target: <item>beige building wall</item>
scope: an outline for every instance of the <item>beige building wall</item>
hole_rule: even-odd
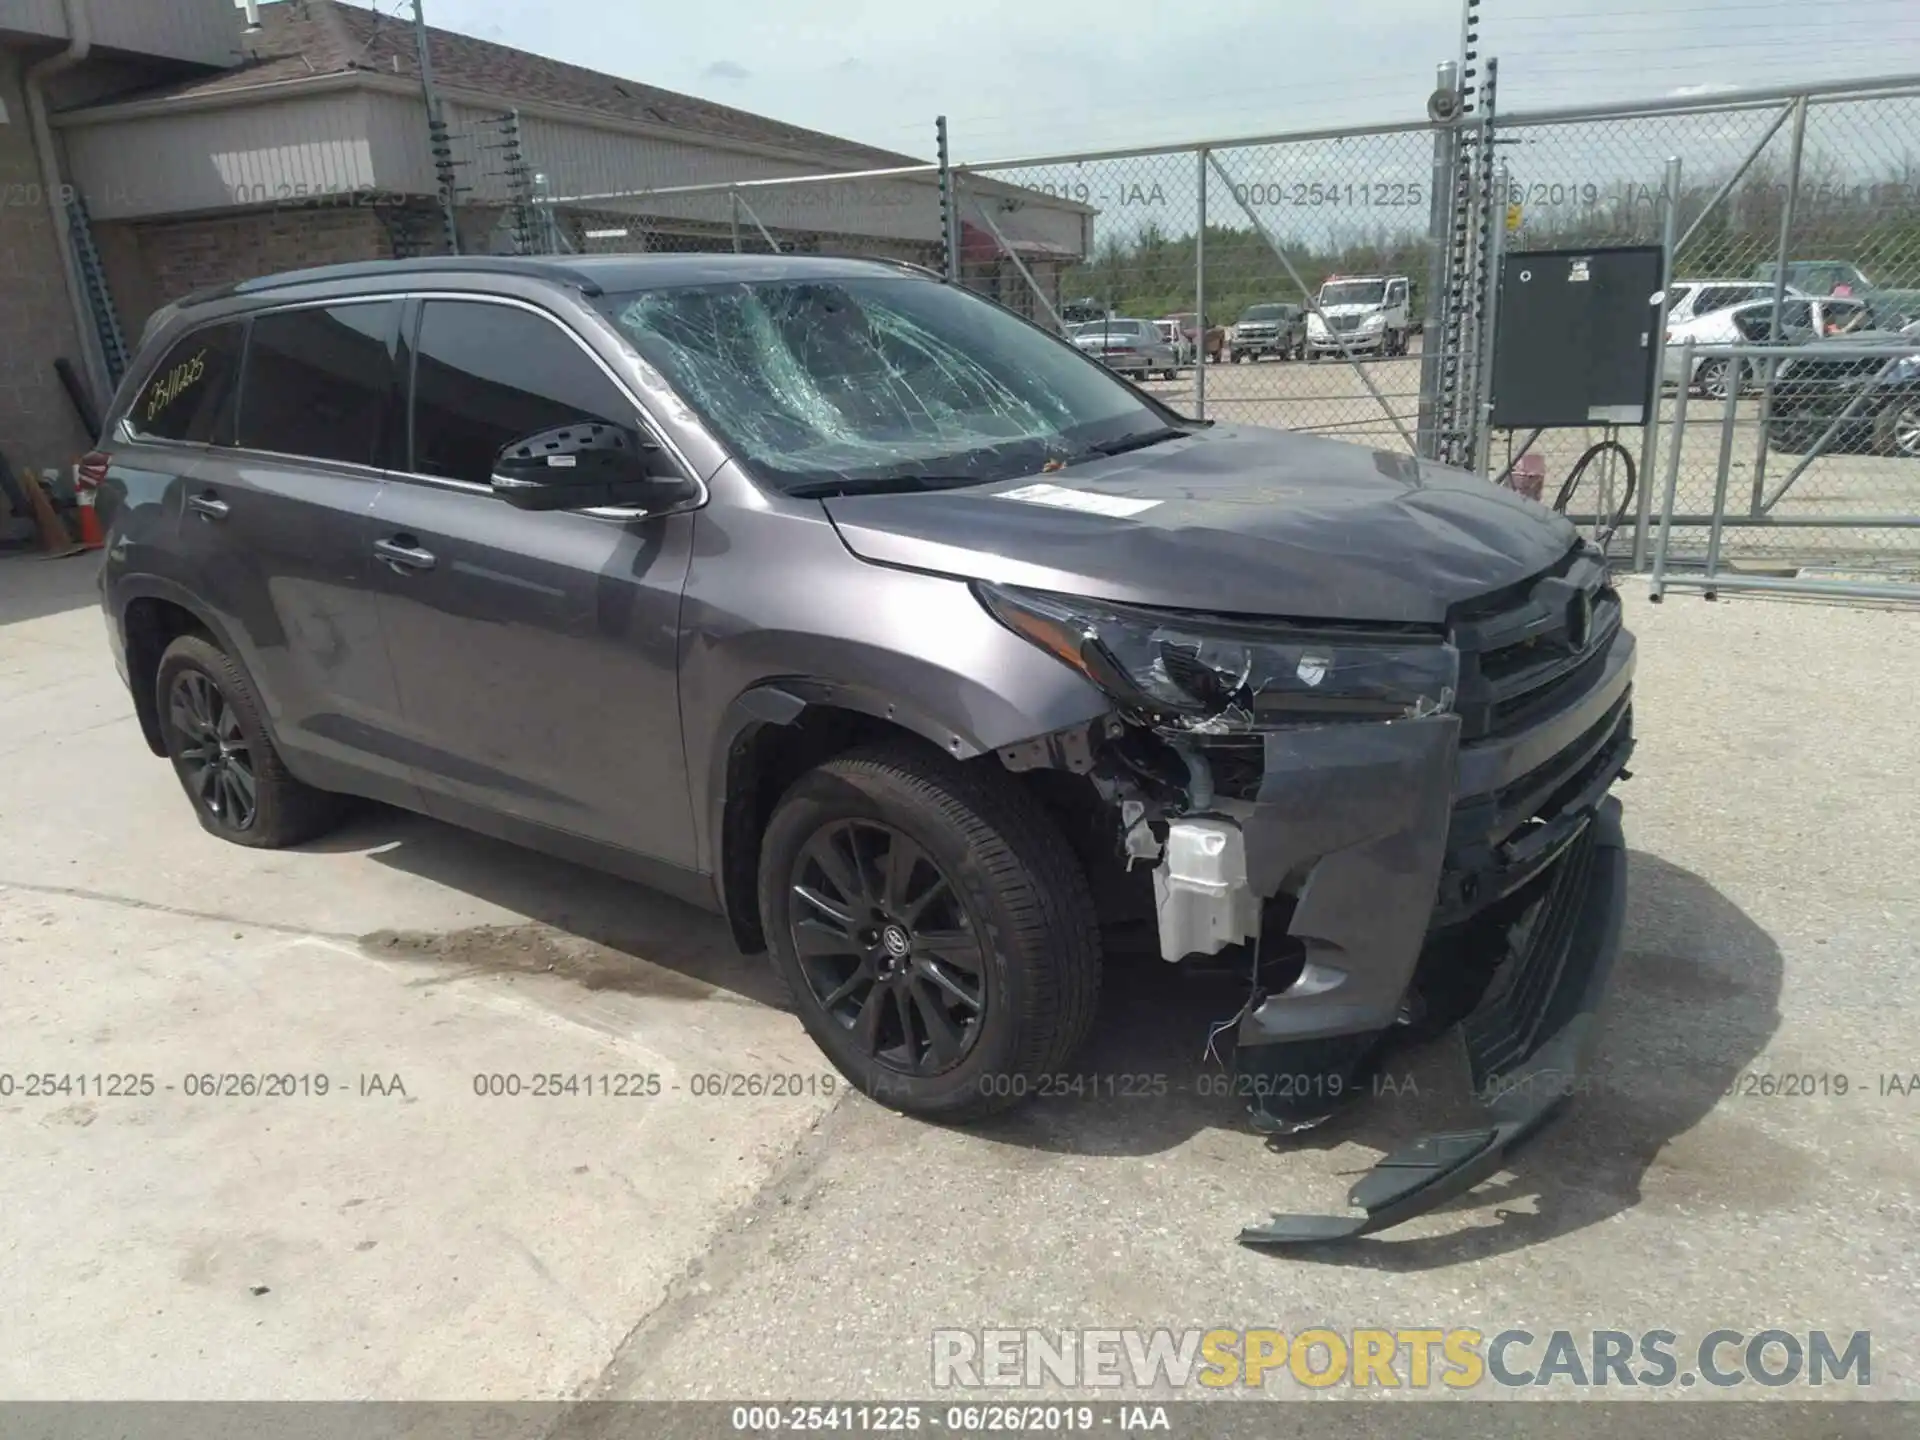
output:
[[[22,87],[22,61],[19,53],[0,46],[0,101],[8,120],[0,126],[0,451],[17,471],[69,466],[87,447],[87,437],[54,371],[53,361],[65,357],[84,375],[81,347],[65,285],[62,262],[31,137]]]

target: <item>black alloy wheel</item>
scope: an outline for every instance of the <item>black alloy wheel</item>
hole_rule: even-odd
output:
[[[193,669],[177,673],[168,692],[168,720],[178,738],[173,752],[189,794],[221,830],[247,831],[258,817],[258,786],[252,753],[238,715],[206,674]]]
[[[992,995],[987,960],[980,933],[949,876],[920,844],[896,827],[874,819],[851,818],[824,824],[801,846],[792,868],[789,932],[799,966],[812,997],[831,1020],[845,1028],[862,1055],[890,1071],[911,1076],[935,1076],[956,1067],[977,1043]]]

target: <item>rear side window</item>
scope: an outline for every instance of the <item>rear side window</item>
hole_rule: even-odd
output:
[[[488,485],[496,456],[508,444],[544,430],[586,419],[633,427],[638,421],[634,406],[578,344],[554,322],[515,307],[481,302],[428,300],[423,307],[413,368],[413,472]]]
[[[1694,308],[1695,314],[1702,315],[1753,299],[1762,298],[1762,290],[1750,285],[1704,287]]]
[[[372,465],[393,390],[389,338],[400,302],[381,302],[266,313],[253,319],[238,427],[239,446],[288,455]]]
[[[167,354],[142,389],[126,417],[133,434],[146,438],[214,444],[232,444],[235,400],[245,333],[245,322],[229,322],[198,330],[179,341]]]

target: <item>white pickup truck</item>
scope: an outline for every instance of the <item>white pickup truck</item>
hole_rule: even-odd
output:
[[[1325,356],[1351,353],[1406,354],[1411,332],[1410,282],[1406,276],[1331,276],[1324,282],[1317,296],[1318,313],[1309,313],[1307,331],[1308,360],[1313,363]]]

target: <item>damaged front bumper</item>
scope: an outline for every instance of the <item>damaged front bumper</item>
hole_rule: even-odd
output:
[[[1498,1167],[1505,1150],[1546,1119],[1585,1060],[1592,1024],[1619,939],[1626,881],[1618,802],[1608,796],[1632,753],[1633,637],[1620,630],[1578,696],[1510,733],[1461,742],[1460,716],[1272,733],[1262,736],[1262,772],[1248,798],[1214,798],[1231,834],[1214,841],[1245,881],[1217,895],[1181,879],[1184,827],[1222,831],[1222,818],[1174,822],[1155,888],[1163,951],[1170,958],[1259,935],[1261,903],[1248,897],[1291,896],[1285,939],[1298,952],[1291,980],[1267,993],[1256,986],[1236,1025],[1236,1092],[1248,1096],[1254,1125],[1271,1133],[1307,1128],[1362,1092],[1368,1066],[1401,1026],[1459,1019],[1475,1093],[1488,1104],[1488,1125],[1471,1131],[1431,1136],[1389,1156],[1352,1190],[1361,1217],[1280,1217],[1242,1233],[1248,1245],[1287,1245],[1349,1238],[1398,1223],[1474,1186]]]
[[[1485,1101],[1488,1124],[1468,1130],[1431,1134],[1385,1156],[1349,1193],[1349,1203],[1365,1212],[1359,1216],[1274,1215],[1269,1221],[1243,1229],[1238,1239],[1251,1247],[1273,1247],[1341,1241],[1396,1225],[1471,1189],[1500,1169],[1508,1150],[1549,1119],[1591,1057],[1598,1008],[1617,951],[1626,898],[1626,859],[1618,800],[1606,798],[1555,860],[1547,890],[1527,932],[1487,996],[1460,1026],[1476,1091]]]
[[[1443,637],[1413,630],[1311,633],[1214,617],[1157,617],[1103,604],[984,588],[982,598],[1011,628],[1077,663],[1121,707],[1104,721],[1003,749],[1012,770],[1059,769],[1086,776],[1117,829],[1123,874],[1149,865],[1161,955],[1172,962],[1234,950],[1247,961],[1247,1000],[1214,1034],[1235,1031],[1237,1083],[1257,1127],[1279,1133],[1317,1124],[1359,1091],[1388,1040],[1462,1026],[1477,1094],[1492,1097],[1486,1128],[1430,1138],[1390,1157],[1353,1191],[1365,1217],[1283,1218],[1245,1232],[1247,1243],[1276,1245],[1342,1238],[1390,1225],[1478,1182],[1565,1094],[1564,1074],[1579,1061],[1616,944],[1624,901],[1624,863],[1613,786],[1633,749],[1631,697],[1635,651],[1602,557],[1578,546],[1546,573],[1455,608]]]

